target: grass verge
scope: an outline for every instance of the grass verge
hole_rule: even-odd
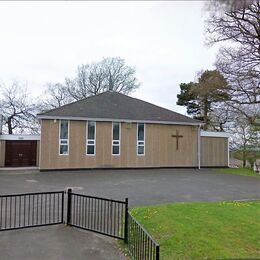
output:
[[[198,202],[192,203],[182,203],[166,204],[155,206],[150,206],[132,209],[132,213],[137,219],[157,241],[160,245],[161,259],[210,259],[251,258],[259,258],[260,254],[260,243],[259,239],[260,235],[260,201],[254,201],[252,202],[210,202],[202,203]]]
[[[256,173],[251,169],[247,168],[221,168],[219,169],[215,169],[218,171],[224,173],[230,174],[234,174],[246,176],[252,176],[260,178],[260,174]]]

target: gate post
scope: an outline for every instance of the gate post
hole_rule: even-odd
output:
[[[67,191],[67,220],[66,224],[68,225],[70,224],[71,216],[71,194],[72,190],[70,187]]]
[[[128,241],[128,198],[125,198],[125,221],[124,225],[125,223],[124,228],[124,241],[127,245]]]
[[[157,245],[156,248],[156,260],[159,260],[160,250],[159,245]]]
[[[62,202],[61,215],[61,219],[63,224],[65,224],[64,213],[64,202],[65,204],[64,199],[64,193],[65,193],[63,190],[62,195]]]

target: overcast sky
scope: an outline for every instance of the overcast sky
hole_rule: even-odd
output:
[[[127,64],[136,67],[137,76],[142,85],[133,95],[133,96],[179,112],[185,113],[185,109],[176,105],[179,83],[192,81],[199,70],[206,69],[212,69],[217,49],[204,46],[204,23],[205,15],[202,1],[134,2],[32,2],[0,2],[0,82],[7,84],[13,79],[17,79],[27,83],[28,89],[36,96],[40,94],[48,82],[63,82],[65,77],[74,77],[78,65],[98,61],[104,57],[120,56],[126,60]]]

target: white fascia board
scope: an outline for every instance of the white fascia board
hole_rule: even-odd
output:
[[[21,135],[13,134],[11,135],[0,135],[0,140],[40,140],[40,135],[27,135],[19,134]]]
[[[189,125],[200,126],[204,124],[202,123],[197,123],[179,122],[163,121],[159,121],[141,120],[136,120],[122,119],[96,118],[78,117],[59,116],[49,116],[39,115],[38,118],[40,119],[44,119],[62,120],[68,120],[87,121],[108,122],[112,122],[139,123],[163,124],[178,125]]]
[[[225,138],[229,138],[230,136],[230,134],[225,132],[219,132],[205,131],[201,131],[201,137],[214,137]]]

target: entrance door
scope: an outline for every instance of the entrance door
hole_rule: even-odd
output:
[[[5,166],[8,167],[19,167],[36,166],[37,143],[37,141],[31,141],[25,140],[27,141],[6,141],[6,147]]]

